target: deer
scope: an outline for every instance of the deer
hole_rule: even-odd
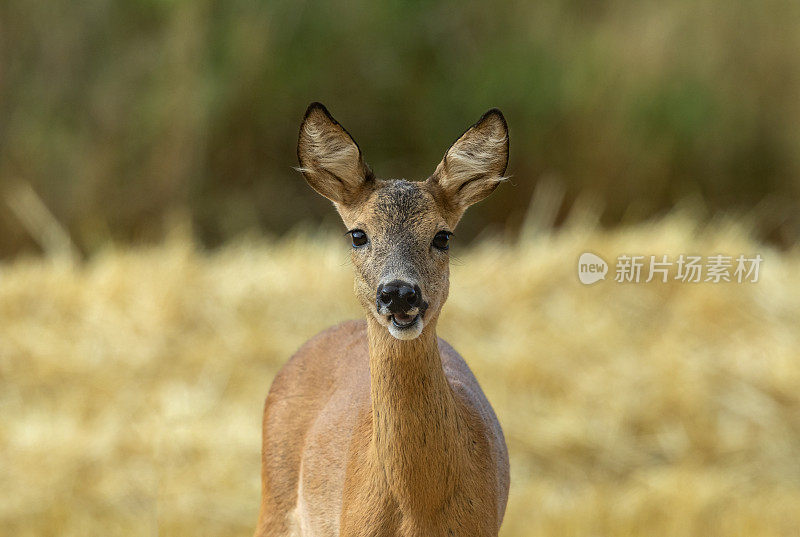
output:
[[[378,179],[363,159],[359,146],[321,103],[311,103],[302,120],[297,147],[299,170],[311,188],[332,202],[348,230],[356,296],[366,317],[334,326],[308,340],[276,374],[266,399],[263,416],[261,500],[255,537],[324,536],[368,537],[497,536],[506,508],[510,480],[508,452],[501,426],[481,387],[463,358],[436,333],[437,321],[449,291],[449,240],[467,207],[487,197],[505,179],[509,151],[508,127],[501,111],[492,108],[454,142],[427,181]]]

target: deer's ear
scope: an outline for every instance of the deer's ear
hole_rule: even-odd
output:
[[[337,204],[348,205],[357,200],[366,184],[373,181],[373,173],[363,161],[360,149],[346,130],[333,118],[323,104],[315,102],[309,105],[300,128],[297,152],[301,171],[309,185],[320,194]]]
[[[427,181],[435,197],[454,215],[456,222],[467,207],[485,198],[505,179],[504,174],[508,163],[509,149],[508,128],[504,117],[498,109],[491,109],[453,143],[431,177]]]

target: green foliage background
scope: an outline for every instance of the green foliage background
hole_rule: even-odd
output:
[[[786,244],[797,240],[800,156],[800,4],[792,1],[718,0],[562,0],[474,3],[455,1],[370,2],[366,0],[325,2],[230,0],[90,0],[85,2],[6,0],[0,4],[0,187],[29,183],[82,250],[89,252],[108,242],[157,239],[174,214],[189,215],[202,242],[212,246],[249,229],[281,233],[301,222],[336,221],[326,202],[312,193],[294,170],[296,131],[305,106],[312,100],[322,100],[355,137],[378,176],[423,179],[431,172],[450,142],[491,105],[502,108],[511,126],[513,186],[502,189],[491,202],[475,208],[459,232],[467,239],[486,229],[514,234],[524,218],[535,184],[545,176],[565,190],[556,224],[580,194],[598,204],[605,225],[651,217],[688,198],[708,216],[723,210],[754,213],[759,235]],[[24,227],[5,207],[0,213],[0,256],[36,249]]]

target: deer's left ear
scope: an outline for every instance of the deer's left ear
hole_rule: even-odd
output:
[[[443,159],[427,182],[435,197],[451,212],[456,222],[467,207],[485,198],[505,179],[504,174],[508,163],[509,149],[508,128],[503,114],[497,109],[491,109],[482,116],[479,121],[469,128],[448,150]]]
[[[310,186],[339,206],[346,206],[356,202],[367,186],[374,182],[372,172],[363,160],[359,147],[346,130],[333,118],[323,104],[314,102],[307,109],[300,129],[297,152],[301,171]]]

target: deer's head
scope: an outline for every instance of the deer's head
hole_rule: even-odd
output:
[[[358,145],[322,104],[312,103],[307,110],[300,129],[298,148],[300,170],[311,187],[333,202],[352,238],[351,258],[355,269],[355,292],[368,315],[373,317],[397,339],[405,340],[417,338],[426,326],[434,326],[449,290],[449,269],[448,242],[457,224],[467,207],[485,198],[503,181],[508,159],[508,133],[505,119],[499,110],[490,110],[454,142],[431,176],[423,182],[377,179],[364,161]]]

